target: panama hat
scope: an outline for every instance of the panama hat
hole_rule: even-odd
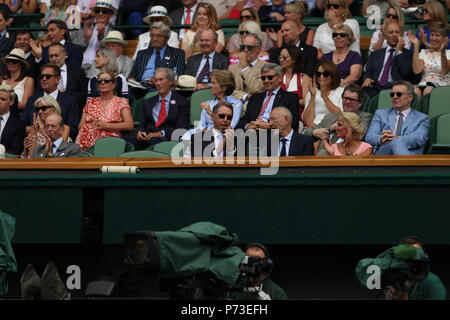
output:
[[[97,1],[95,6],[90,8],[93,11],[98,8],[106,8],[111,10],[115,13],[113,14],[117,14],[117,8],[115,8],[112,2],[112,0],[100,0],[98,1]]]
[[[125,40],[124,40],[121,32],[116,30],[112,30],[108,32],[107,37],[103,40],[99,42],[103,45],[105,45],[111,42],[118,43],[124,46],[125,46],[129,43]]]
[[[150,8],[150,9],[147,16],[143,18],[143,21],[148,24],[150,25],[150,18],[155,17],[161,17],[165,18],[166,22],[167,25],[170,26],[173,24],[173,20],[169,17],[167,13],[167,9],[163,6],[154,6]]]
[[[14,48],[10,53],[3,58],[2,59],[3,63],[6,64],[6,60],[16,60],[22,62],[28,69],[29,65],[25,58],[25,53],[22,49],[18,48]]]
[[[178,77],[178,85],[176,89],[177,90],[182,90],[191,91],[195,90],[197,83],[197,81],[195,77],[188,75],[182,75]]]

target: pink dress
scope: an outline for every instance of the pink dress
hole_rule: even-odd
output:
[[[368,149],[373,147],[369,144],[365,142],[361,142],[361,144],[353,155],[355,156],[359,155],[367,150]],[[334,156],[345,156],[345,154],[343,154],[339,151],[338,144],[333,144],[332,146],[334,150]]]
[[[130,107],[127,99],[115,96],[103,111],[100,100],[101,97],[89,98],[83,112],[87,114],[86,121],[80,130],[76,139],[76,144],[80,146],[83,151],[94,145],[97,140],[106,137],[121,137],[122,133],[119,131],[104,130],[98,128],[92,124],[92,120],[98,119],[105,122],[112,123],[118,123],[123,121],[121,111],[125,109],[130,109]]]

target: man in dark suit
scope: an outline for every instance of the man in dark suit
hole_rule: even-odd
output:
[[[14,102],[15,94],[13,88],[9,86],[5,85],[0,85],[0,142],[5,148],[6,153],[17,155],[21,154],[23,147],[23,143],[25,136],[25,123],[13,114],[10,113],[10,109]]]
[[[9,17],[10,11],[8,7],[6,6],[2,6],[1,5],[0,10],[4,19],[3,23],[5,28],[1,33],[0,31],[0,57],[3,57],[9,53],[14,47],[14,40],[13,35],[9,32],[7,31],[7,27],[10,26],[14,19]],[[4,67],[5,67],[1,61],[0,60],[0,64]]]
[[[262,23],[269,22],[275,23],[277,22],[281,22],[285,20],[284,14],[284,10],[285,0],[272,0],[272,5],[268,5],[262,6],[259,8],[258,13],[260,20]]]
[[[303,55],[304,67],[304,73],[313,78],[315,68],[318,62],[317,57],[317,49],[314,47],[300,42],[300,27],[297,22],[293,21],[287,21],[282,24],[281,29],[283,41],[283,46],[293,45],[297,46],[301,51]],[[279,64],[279,59],[281,48],[277,48],[269,50],[269,58],[270,62],[274,63]]]
[[[169,11],[169,16],[172,20],[174,24],[181,25],[188,25],[192,24],[194,20],[195,12],[197,8],[198,0],[181,0],[183,6],[178,8],[173,11]],[[179,34],[179,40],[184,39],[185,35],[187,31],[186,29],[179,29],[175,31]]]
[[[208,29],[201,32],[200,37],[200,46],[202,54],[193,55],[187,60],[185,74],[193,76],[197,79],[197,83],[196,90],[207,88],[210,86],[211,77],[212,71],[217,69],[222,70],[227,70],[229,65],[229,61],[228,57],[215,51],[218,39],[217,33],[210,29]]]
[[[269,118],[272,109],[278,106],[284,106],[292,112],[292,128],[296,131],[298,131],[299,125],[299,99],[297,94],[285,91],[280,88],[282,71],[282,68],[278,65],[271,63],[266,63],[261,70],[261,78],[266,92],[253,94],[248,103],[246,112],[244,116],[241,120],[238,126],[240,128],[260,130],[258,129],[270,129]]]
[[[296,132],[292,129],[291,122],[292,116],[290,110],[282,106],[277,107],[272,109],[269,123],[272,129],[278,129],[280,138],[278,150],[278,156],[282,157],[287,156],[314,156],[314,148],[312,138],[309,136],[303,135]]]
[[[374,96],[383,90],[392,88],[393,81],[404,80],[415,83],[419,80],[420,76],[413,73],[412,66],[412,51],[404,48],[403,29],[398,23],[390,23],[385,27],[384,36],[387,40],[387,44],[386,48],[374,51],[368,58],[363,77],[363,82],[362,86],[364,90],[370,97]]]
[[[32,151],[31,158],[60,158],[79,157],[82,152],[81,148],[76,144],[72,142],[66,142],[61,138],[64,130],[64,122],[61,116],[55,114],[51,114],[46,117],[44,122],[47,141],[46,145],[36,146],[36,141],[27,137],[25,143],[25,150],[23,156],[25,157],[29,157]]]
[[[211,118],[214,124],[214,127],[204,132],[197,132],[191,136],[191,157],[215,157],[232,156],[236,155],[236,139],[234,134],[234,130],[230,127],[233,116],[233,107],[229,102],[221,101],[213,107]],[[241,149],[245,152],[245,148]]]
[[[66,62],[69,67],[80,67],[82,63],[83,57],[83,50],[81,46],[69,42],[69,31],[65,22],[61,20],[51,20],[47,25],[47,35],[48,39],[52,44],[57,43],[62,44],[65,48],[67,55],[67,60]],[[43,48],[32,39],[31,38],[30,43],[31,47],[36,55],[36,62],[38,62],[40,66],[50,62],[48,51],[48,46]]]
[[[190,115],[190,104],[185,98],[170,89],[174,83],[174,70],[167,68],[158,68],[155,73],[154,78],[155,85],[158,95],[146,100],[142,102],[141,116],[138,131],[136,136],[131,143],[135,143],[136,149],[144,149],[154,144],[164,141],[170,141],[173,132],[177,129],[187,129],[189,125]]]
[[[38,98],[46,95],[50,95],[58,101],[61,111],[61,116],[63,117],[64,121],[70,128],[70,137],[75,141],[77,135],[80,118],[80,113],[76,99],[72,96],[65,92],[60,92],[58,89],[58,82],[59,84],[61,74],[60,69],[57,65],[51,64],[47,64],[41,67],[40,78],[40,85],[42,89],[35,92],[33,96],[29,98],[22,114],[22,120],[24,120],[27,126],[31,126],[33,123],[33,113],[35,112],[34,103]]]
[[[61,71],[61,76],[60,81],[58,84],[58,88],[61,92],[65,92],[69,94],[77,99],[77,104],[81,114],[82,110],[86,104],[87,92],[87,88],[88,80],[83,69],[79,67],[68,67],[66,63],[67,59],[67,54],[63,45],[58,43],[50,45],[48,50],[51,63],[59,66]]]
[[[38,79],[39,71],[38,67],[36,63],[34,55],[31,52],[30,39],[33,39],[31,32],[26,30],[16,32],[15,36],[14,47],[22,49],[25,53],[25,58],[29,66],[27,75],[33,78],[36,84]]]
[[[154,79],[153,81],[155,70],[158,68],[168,68],[173,69],[175,73],[179,75],[184,74],[185,66],[185,54],[183,50],[174,48],[168,46],[167,42],[170,36],[170,28],[162,22],[157,22],[150,26],[150,44],[148,48],[144,50],[140,50],[137,54],[129,79],[140,82],[145,80],[148,81],[148,87],[155,88]]]

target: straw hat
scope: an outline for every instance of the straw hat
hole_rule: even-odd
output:
[[[3,58],[2,59],[3,63],[6,64],[6,60],[17,60],[23,63],[28,69],[29,65],[25,58],[25,53],[22,49],[18,48],[14,48],[10,53]]]
[[[177,90],[183,90],[190,91],[195,90],[197,83],[197,81],[195,77],[188,75],[182,75],[178,77],[178,85],[176,89]]]
[[[112,2],[114,0],[98,0],[95,6],[90,8],[93,11],[98,8],[106,8],[111,10],[115,13],[113,14],[117,14],[117,8],[115,8]]]
[[[109,31],[106,38],[99,42],[103,45],[106,45],[106,43],[112,43],[110,42],[118,43],[124,46],[125,46],[129,43],[125,40],[124,40],[121,32],[116,30],[112,30],[110,31]]]
[[[166,22],[167,25],[170,26],[173,24],[173,20],[168,16],[167,9],[163,6],[152,6],[148,12],[148,16],[144,17],[143,20],[146,23],[150,25],[150,18],[155,17],[161,17],[165,18]]]

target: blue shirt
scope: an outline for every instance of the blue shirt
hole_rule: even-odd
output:
[[[154,74],[156,69],[155,65],[156,61],[156,56],[157,50],[153,47],[153,52],[150,58],[144,71],[141,79],[139,80],[142,81],[154,77]],[[167,45],[161,49],[159,53],[160,53],[161,63],[163,62],[164,56],[165,51],[167,47]]]

